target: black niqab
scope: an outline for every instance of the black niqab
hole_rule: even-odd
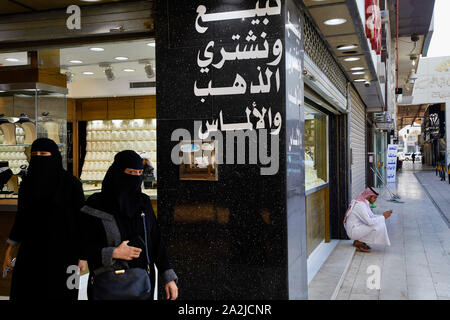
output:
[[[143,169],[143,162],[141,157],[136,152],[129,150],[119,152],[115,157],[112,165],[111,165],[106,174],[102,184],[102,190],[100,194],[102,205],[108,211],[122,218],[125,217],[132,218],[139,214],[142,209],[141,200],[141,194],[142,176],[138,176],[127,174],[124,172],[126,168],[141,170]]]
[[[56,193],[54,188],[58,188],[62,173],[64,171],[62,163],[62,157],[57,145],[53,140],[46,138],[39,138],[32,143],[31,152],[41,151],[50,152],[51,156],[31,156],[29,168],[27,172],[27,183],[33,192],[31,194],[33,199],[40,201],[49,201],[48,196]]]

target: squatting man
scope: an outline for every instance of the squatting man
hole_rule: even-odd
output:
[[[348,237],[354,241],[353,245],[360,251],[365,252],[370,252],[371,248],[367,243],[379,245],[390,245],[390,241],[388,235],[385,221],[392,214],[392,210],[387,211],[380,215],[375,215],[370,208],[370,204],[372,204],[377,200],[378,194],[373,188],[369,187],[351,202],[350,206],[345,215],[344,224]]]

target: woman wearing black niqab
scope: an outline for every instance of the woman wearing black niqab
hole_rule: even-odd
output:
[[[165,287],[167,299],[176,299],[178,294],[176,283],[177,277],[170,265],[165,245],[152,207],[150,198],[145,194],[141,192],[143,165],[143,160],[135,151],[126,150],[116,154],[114,161],[108,170],[103,181],[101,192],[94,194],[87,199],[86,206],[81,210],[84,212],[82,224],[86,239],[85,250],[91,275],[95,279],[96,270],[116,269],[121,260],[125,260],[130,268],[147,268],[145,249],[145,242],[144,226],[141,214],[145,213],[145,225],[148,235],[147,247],[149,252],[150,268],[151,296],[153,296],[155,284],[155,273],[153,265],[157,266]],[[118,234],[113,234],[110,229],[107,235],[103,221],[108,220],[113,216],[118,228]],[[88,299],[92,299],[92,281],[88,283]]]
[[[81,239],[79,229],[80,208],[85,204],[81,182],[63,168],[61,154],[55,142],[46,138],[39,138],[33,142],[31,149],[31,156],[29,168],[19,188],[18,207],[14,224],[7,242],[12,247],[19,247],[15,265],[12,277],[10,299],[15,300],[47,299],[70,300],[78,300],[78,289],[66,285],[71,274],[67,272],[69,266],[77,266],[82,255],[81,250]],[[5,261],[11,258],[6,256]]]

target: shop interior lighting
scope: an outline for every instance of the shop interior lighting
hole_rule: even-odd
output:
[[[147,64],[146,64],[145,68],[144,68],[148,78],[152,78],[154,75],[153,67],[151,63]]]
[[[335,19],[331,19],[324,21],[325,26],[326,25],[333,26],[343,24],[346,22],[347,22],[347,20],[342,18],[333,18]]]
[[[353,81],[357,82],[364,82],[367,80],[363,79],[357,79]]]
[[[93,47],[89,49],[92,51],[97,52],[101,52],[105,50],[104,48],[98,47]]]
[[[115,78],[113,71],[111,66],[110,66],[106,68],[105,69],[104,71],[108,81],[113,81]]]
[[[361,67],[353,67],[349,70],[356,71],[362,70],[365,68]]]
[[[112,81],[116,78],[115,77],[111,64],[106,62],[103,62],[99,64],[99,67],[104,69],[104,72],[108,81]]]
[[[16,58],[7,58],[4,60],[11,62],[17,62],[20,60]]]
[[[340,45],[336,47],[338,48],[337,49],[341,51],[356,49],[359,46],[355,45]]]
[[[83,72],[84,75],[93,75],[94,73],[95,72],[90,72],[86,71],[88,72]]]
[[[153,65],[150,59],[141,59],[140,61],[139,59],[139,64],[143,64],[145,65],[144,67],[145,73],[146,71],[147,78],[153,78],[155,74],[154,72]]]
[[[68,62],[75,64],[81,64],[84,62],[80,60],[71,60]]]
[[[146,44],[148,45],[146,46],[155,47],[155,42],[150,42]]]
[[[72,72],[68,71],[66,72],[65,73],[66,77],[66,81],[67,83],[71,83],[73,79],[74,74]]]
[[[357,61],[361,59],[358,57],[348,57],[350,58],[345,58],[344,61],[348,61],[349,62],[353,61]]]
[[[351,74],[356,75],[362,75],[366,73],[362,71],[357,71],[359,72],[354,72]]]
[[[127,68],[122,70],[125,72],[135,72],[135,70],[133,69]]]
[[[125,61],[129,59],[128,57],[124,57],[118,56],[120,57],[115,57],[115,60],[121,61]]]

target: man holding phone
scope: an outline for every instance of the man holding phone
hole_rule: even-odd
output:
[[[344,221],[344,226],[350,239],[354,240],[353,244],[360,252],[371,252],[371,247],[367,243],[382,245],[390,245],[390,241],[388,235],[385,220],[389,218],[393,211],[391,210],[385,212],[381,215],[375,215],[370,208],[370,204],[374,204],[377,199],[378,195],[374,188],[369,187],[355,199],[351,203],[349,208],[346,213]]]

